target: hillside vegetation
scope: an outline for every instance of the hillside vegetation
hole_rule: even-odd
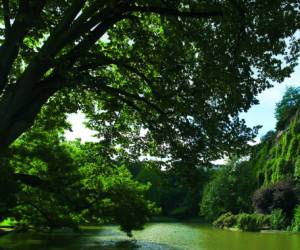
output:
[[[260,185],[268,185],[266,184],[277,182],[283,179],[290,179],[297,181],[300,176],[300,108],[299,104],[300,98],[300,88],[288,88],[281,102],[277,104],[276,115],[277,119],[278,119],[276,131],[270,131],[262,138],[262,142],[255,148],[251,159],[251,163],[258,179]]]
[[[221,228],[228,227],[237,227],[243,230],[247,230],[254,231],[268,228],[272,229],[289,230],[299,231],[300,227],[300,187],[300,94],[300,88],[292,87],[288,87],[281,101],[277,104],[275,114],[277,122],[275,131],[269,131],[266,135],[261,138],[261,142],[253,147],[247,161],[244,157],[235,157],[235,160],[231,160],[223,167],[217,169],[211,181],[205,187],[200,205],[200,214],[210,221],[215,220],[214,225]]]

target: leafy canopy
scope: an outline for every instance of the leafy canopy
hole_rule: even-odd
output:
[[[0,206],[0,220],[8,216],[14,218],[18,226],[25,227],[32,226],[36,228],[55,228],[68,227],[76,229],[80,224],[93,223],[113,222],[120,225],[120,228],[130,236],[133,229],[140,229],[157,210],[152,203],[144,199],[144,194],[150,187],[133,180],[130,173],[125,165],[117,162],[109,161],[99,153],[99,145],[92,143],[82,144],[78,141],[70,142],[64,140],[62,133],[67,124],[52,124],[42,119],[42,115],[40,115],[36,124],[30,131],[25,133],[12,145],[5,158],[7,164],[12,171],[3,177],[7,179],[1,180],[1,185],[5,185],[5,193],[0,192],[1,201]],[[42,114],[47,114],[45,109]]]
[[[33,124],[37,114],[51,96],[60,95],[59,101],[63,106],[61,113],[83,109],[91,116],[95,118],[92,125],[110,140],[122,140],[124,131],[136,134],[143,128],[148,128],[152,142],[156,141],[164,155],[172,154],[174,158],[189,161],[207,161],[220,158],[224,153],[237,149],[244,150],[247,141],[255,135],[238,117],[238,113],[245,110],[258,101],[254,98],[259,92],[271,86],[271,80],[280,82],[292,72],[298,56],[298,42],[294,35],[299,26],[299,4],[297,0],[239,1],[226,0],[210,1],[171,0],[167,1],[157,0],[105,0],[101,1],[89,0],[58,1],[50,0],[34,1],[30,0],[18,1],[3,1],[0,13],[0,117],[0,150],[4,149]]]

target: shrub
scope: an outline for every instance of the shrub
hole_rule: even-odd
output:
[[[254,193],[252,201],[253,201],[253,205],[257,212],[265,214],[269,214],[275,209],[281,209],[289,218],[293,214],[293,210],[297,203],[297,196],[290,182],[286,181],[282,181],[267,187],[259,189]]]
[[[228,228],[232,227],[236,225],[237,220],[236,216],[231,213],[232,212],[227,212],[219,217],[218,219],[213,222],[213,226],[220,228]]]
[[[294,215],[292,225],[292,230],[295,231],[300,231],[300,204],[295,208],[294,213]]]
[[[268,216],[267,216],[260,214],[249,214],[244,213],[237,215],[237,227],[242,230],[247,231],[258,231],[265,227],[268,223]]]
[[[279,230],[282,229],[286,228],[287,224],[287,220],[285,215],[281,209],[277,209],[273,210],[269,217],[269,220],[271,229]]]

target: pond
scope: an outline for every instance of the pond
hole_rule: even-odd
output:
[[[180,250],[184,249],[189,250],[255,250],[300,250],[300,234],[296,233],[263,233],[235,232],[224,230],[219,230],[206,225],[191,223],[151,223],[142,231],[134,232],[134,240],[130,240],[124,233],[120,232],[116,226],[88,227],[82,227],[82,234],[78,234],[63,232],[59,232],[47,234],[30,232],[17,234],[11,234],[0,237],[0,249],[15,250],[95,250],[101,249],[112,250],[120,249],[127,250],[135,249],[146,250]]]

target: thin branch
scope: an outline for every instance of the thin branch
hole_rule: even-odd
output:
[[[88,58],[89,61],[85,63],[81,63],[81,65],[75,69],[78,70],[85,70],[109,65],[114,64],[119,67],[124,69],[136,75],[137,76],[148,85],[151,90],[156,97],[158,97],[158,94],[150,80],[150,79],[147,78],[145,74],[144,74],[136,68],[127,63],[131,61],[130,60],[126,60],[126,62],[122,60],[120,60],[112,59],[102,54],[87,54]]]
[[[64,17],[60,24],[56,27],[55,32],[63,32],[70,27],[71,24],[74,20],[84,5],[86,1],[87,0],[73,0],[73,2],[71,6],[69,8],[64,15]]]
[[[82,15],[76,20],[74,20],[84,5],[87,0],[73,0],[72,4],[65,12],[62,19],[52,32],[49,38],[43,47],[40,53],[44,53],[52,57],[62,48],[64,47],[66,43],[70,42],[78,36],[82,35],[81,31],[78,27],[82,26],[85,20],[84,17],[87,19],[86,15]]]
[[[112,92],[119,93],[117,94],[122,95],[135,100],[140,101],[151,107],[155,110],[161,114],[165,115],[166,113],[159,107],[150,101],[148,100],[144,97],[140,96],[127,92],[127,91],[116,88],[115,88],[105,85],[99,87],[104,90],[108,90]]]
[[[67,30],[62,29],[65,32],[57,32],[62,34],[58,36],[60,43],[60,48],[67,44],[72,42],[77,38],[82,36],[89,37],[84,34],[90,34],[92,29],[94,32],[99,26],[103,26],[111,21],[116,20],[116,21],[128,18],[129,19],[134,19],[135,17],[128,15],[123,15],[124,6],[128,6],[123,4],[119,6],[114,10],[106,6],[105,1],[97,1],[91,5],[82,13],[78,17]],[[76,0],[73,7],[71,5],[70,12],[71,16],[75,17],[74,14],[80,10],[86,0]],[[113,22],[111,26],[115,23]],[[52,40],[50,46],[53,42]]]
[[[68,53],[60,58],[59,59],[60,63],[58,67],[66,68],[67,67],[71,67],[85,55],[90,47],[91,46],[95,43],[106,33],[108,29],[118,22],[122,20],[127,18],[127,16],[120,15],[116,17],[115,17],[105,20],[100,24],[89,34],[78,44]]]
[[[34,187],[32,188],[37,188],[51,192],[54,192],[54,190],[52,187],[51,183],[48,182],[34,175],[32,175],[21,173],[15,173],[13,176],[13,178],[17,181],[29,186]]]
[[[154,89],[153,85],[150,81],[146,76],[147,75],[145,75],[137,69],[131,66],[132,65],[124,64],[116,64],[117,66],[122,67],[128,71],[134,74],[144,81],[149,87],[154,94],[158,94],[156,90]]]
[[[40,208],[32,202],[28,194],[26,193],[25,193],[27,197],[28,198],[26,202],[39,212],[46,220],[50,226],[53,222],[53,219],[50,218],[47,213]]]

